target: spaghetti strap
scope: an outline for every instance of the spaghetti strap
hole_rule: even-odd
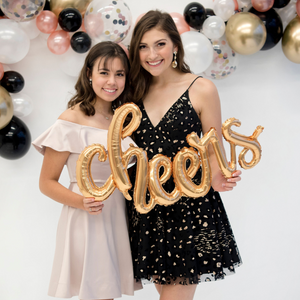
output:
[[[196,77],[190,85],[187,90],[189,90],[189,89],[198,78],[202,78],[202,76],[197,76],[199,77]]]

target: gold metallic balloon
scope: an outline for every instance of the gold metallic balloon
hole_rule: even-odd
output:
[[[109,177],[106,182],[102,187],[98,187],[95,183],[92,177],[91,172],[91,163],[95,155],[99,154],[98,160],[103,163],[107,158],[106,152],[104,147],[99,144],[94,144],[85,148],[80,155],[77,161],[76,170],[76,177],[78,186],[84,197],[95,197],[95,201],[103,201],[107,199],[111,195],[115,189],[112,173]]]
[[[285,56],[291,61],[295,63],[300,63],[300,17],[298,16],[292,20],[287,26],[284,32],[282,39],[282,49]]]
[[[78,10],[81,14],[83,18],[84,15],[87,7],[92,1],[93,0],[51,0],[50,3],[50,10],[58,17],[61,11],[66,8],[74,8]]]
[[[228,20],[226,28],[226,38],[230,47],[236,52],[243,55],[249,55],[253,54],[257,52],[264,46],[266,39],[267,35],[266,28],[262,20],[257,16],[251,13],[247,12],[241,12],[235,14]]]
[[[10,95],[7,91],[6,89],[1,86],[0,87],[0,130],[6,126],[11,120],[13,116],[13,113],[14,109],[12,99]]]

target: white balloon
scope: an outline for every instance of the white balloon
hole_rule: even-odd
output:
[[[32,112],[33,108],[33,103],[30,97],[27,95],[23,93],[12,93],[11,96],[14,108],[14,115],[21,118],[26,116],[30,114]]]
[[[216,16],[209,16],[204,22],[202,26],[203,34],[210,39],[217,39],[223,36],[224,33],[226,28],[225,23],[220,17]]]
[[[77,53],[70,47],[67,51],[67,52],[59,56],[59,65],[61,70],[68,75],[74,77],[78,77],[81,70],[84,64],[85,59],[87,55],[87,53],[82,53],[84,54]]]
[[[289,23],[289,22],[297,16],[296,7],[296,3],[291,1],[290,2],[287,6],[279,9],[275,9],[276,11],[279,15],[282,21],[283,27],[284,30]]]
[[[181,34],[181,37],[185,53],[184,59],[189,66],[191,70],[194,74],[199,74],[207,69],[211,63],[213,59],[213,53],[214,51],[210,41],[204,34],[194,31],[189,31]]]
[[[24,30],[27,34],[28,36],[31,40],[36,38],[40,33],[40,30],[37,28],[36,23],[36,19],[35,19],[28,21],[19,23],[20,25]]]
[[[220,17],[221,18],[225,21],[226,21],[234,14],[235,10],[235,4],[233,0],[215,0],[214,3],[213,10],[215,13],[215,15]]]
[[[26,33],[17,22],[9,19],[1,19],[0,22],[0,62],[6,64],[13,64],[18,62],[22,60],[27,54],[29,50],[30,44],[30,39]]]

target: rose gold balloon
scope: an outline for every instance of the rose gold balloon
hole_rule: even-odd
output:
[[[181,34],[187,31],[190,31],[190,27],[189,26],[186,22],[184,18],[180,13],[174,12],[172,13],[170,13],[170,14],[174,21],[176,25],[177,29],[179,33],[180,34]]]
[[[298,0],[296,4],[296,11],[299,17],[300,17],[300,0]]]
[[[135,22],[136,25],[140,19],[145,15],[145,13],[141,13],[143,14],[140,14],[137,18]]]
[[[0,80],[3,78],[4,74],[4,69],[2,64],[0,62]]]
[[[256,10],[260,12],[263,12],[267,11],[273,7],[274,1],[275,0],[251,0],[252,5]]]
[[[120,42],[120,43],[117,44],[122,47],[122,48],[125,52],[128,58],[129,56],[129,52],[127,48],[124,44]]]
[[[55,31],[49,35],[49,36],[47,40],[47,45],[50,51],[55,54],[60,55],[66,52],[70,46],[70,37],[68,33],[63,30],[58,30],[60,31]]]
[[[54,32],[56,29],[58,24],[58,20],[56,16],[53,12],[45,10],[36,18],[36,23],[37,27],[40,31],[44,33],[49,33],[47,34]]]

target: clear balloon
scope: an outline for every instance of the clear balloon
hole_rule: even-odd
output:
[[[29,50],[30,44],[30,40],[28,36],[24,30],[17,22],[9,19],[2,19],[0,22],[0,62],[7,64],[13,64],[18,62],[22,60],[27,54]]]
[[[47,40],[47,45],[50,51],[55,54],[60,55],[66,52],[70,46],[70,37],[68,33],[63,30],[59,30],[50,34],[50,35]]]
[[[213,6],[213,10],[216,16],[218,16],[224,20],[225,21],[226,21],[234,14],[235,10],[235,4],[233,0],[215,0]]]
[[[66,53],[62,54],[59,58],[59,66],[62,71],[66,74],[73,77],[78,77],[83,65],[84,65],[84,61],[87,53],[85,53],[81,54],[76,52],[71,48],[69,48]]]
[[[282,39],[282,49],[285,56],[292,62],[300,64],[300,17],[296,16],[287,26],[284,32]]]
[[[30,40],[32,40],[36,38],[40,33],[40,32],[36,25],[36,20],[34,19],[35,20],[31,20],[24,22],[19,23],[28,36]]]
[[[88,5],[89,5],[92,0],[51,0],[50,3],[50,10],[58,17],[61,11],[66,8],[74,8],[78,10],[81,13],[82,17],[83,17]]]
[[[5,0],[0,0],[0,6],[2,10],[9,19],[14,20],[19,22],[28,21],[34,19],[42,12],[45,5],[45,0],[13,0],[9,1]]]
[[[181,37],[184,49],[185,55],[184,60],[185,58],[186,63],[190,66],[191,70],[194,74],[199,74],[207,69],[211,63],[213,59],[213,48],[211,43],[205,35],[201,33],[193,31],[189,31],[182,34],[181,33]]]
[[[42,33],[46,33],[49,34],[55,31],[56,29],[58,24],[58,20],[56,16],[53,12],[49,11],[43,11],[36,19],[36,23],[37,27]]]
[[[247,12],[240,12],[231,17],[228,21],[226,28],[226,38],[230,47],[236,52],[243,55],[250,55],[255,53],[261,49],[265,43],[267,35],[266,28],[264,24],[259,17],[251,13]]]
[[[204,75],[209,78],[214,79],[222,79],[226,78],[236,71],[238,63],[238,59],[239,55],[232,50],[229,46],[226,39],[225,35],[219,39],[211,41],[214,50],[214,54],[213,61],[207,70],[204,71]]]
[[[186,22],[183,16],[183,15],[180,14],[176,12],[172,12],[174,13],[170,13],[170,14],[174,21],[176,25],[177,29],[179,33],[180,34],[181,34],[187,31],[190,31],[190,27],[189,26]]]
[[[274,0],[251,0],[252,5],[257,11],[261,12],[265,12],[272,8],[273,4],[274,4]]]
[[[11,96],[10,95],[6,89],[1,86],[0,87],[0,129],[4,128],[11,120],[13,116],[13,109],[14,109]]]
[[[217,16],[211,16],[204,21],[202,28],[203,34],[210,39],[218,39],[223,36],[223,35],[225,32],[225,27],[226,29],[225,23],[222,18],[221,18]]]
[[[132,17],[131,12],[129,8],[126,3],[121,0],[117,1],[111,0],[94,0],[88,5],[84,18],[84,24],[86,31],[92,39],[97,42],[104,41],[108,41],[119,42],[123,40],[127,35],[131,27],[132,21]]]
[[[33,103],[30,97],[27,95],[23,93],[18,93],[16,94],[12,94],[11,96],[14,108],[14,116],[16,116],[20,118],[27,116],[32,112],[33,108]]]

